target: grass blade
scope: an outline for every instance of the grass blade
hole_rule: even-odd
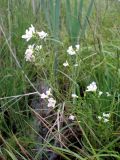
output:
[[[84,19],[82,27],[82,32],[81,30],[80,37],[78,38],[82,38],[84,36],[87,26],[87,22],[89,17],[90,17],[93,5],[94,1],[95,0],[91,0],[91,1],[88,8],[87,13]]]

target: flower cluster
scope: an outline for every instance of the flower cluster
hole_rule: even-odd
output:
[[[103,113],[103,115],[102,116],[98,116],[99,121],[102,121],[102,119],[104,123],[107,123],[108,122],[110,117],[110,113]]]
[[[96,82],[93,81],[90,85],[88,85],[86,90],[84,91],[89,92],[96,92],[97,88]],[[70,96],[72,96],[72,98],[80,98],[74,93]],[[98,91],[98,95],[99,97],[104,93],[102,91]],[[111,96],[112,95],[108,92],[105,92],[105,93],[107,97]]]
[[[27,41],[29,41],[31,38],[36,36],[37,37],[42,40],[46,38],[48,35],[47,33],[43,31],[39,32],[36,30],[35,31],[35,27],[31,24],[31,26],[26,30],[25,35],[21,35],[23,36],[21,37]],[[42,45],[36,45],[36,47],[34,43],[33,45],[28,45],[28,47],[25,52],[25,60],[30,62],[34,62],[35,60],[35,53],[41,50],[42,49]]]
[[[42,100],[43,99],[47,99],[48,103],[48,105],[47,106],[51,108],[55,108],[56,102],[56,100],[51,96],[53,96],[51,92],[51,88],[48,88],[50,89],[45,92],[47,93],[44,93],[40,94]]]
[[[75,55],[76,53],[72,46],[69,46],[67,50],[67,53],[70,55]]]
[[[84,91],[89,92],[96,92],[97,90],[98,86],[97,88],[96,82],[93,81],[90,85],[88,85],[86,90]],[[75,98],[79,98],[74,92],[73,94],[72,92],[71,97],[75,99]],[[98,97],[99,97],[104,94],[103,93],[102,91],[98,91],[97,94],[98,92]],[[105,94],[108,98],[109,97],[112,95],[108,92],[105,92]]]
[[[86,92],[96,92],[97,88],[96,82],[93,81],[89,86],[87,86]]]
[[[47,37],[48,35],[46,32],[42,31],[40,32],[36,32],[40,38],[41,39],[43,39]]]
[[[76,46],[75,44],[75,48],[74,50],[73,46],[69,46],[67,50],[67,53],[70,55],[76,55],[76,54],[79,50],[80,49],[80,45],[78,43]],[[69,66],[69,64],[67,60],[65,60],[67,61],[63,63],[64,68],[65,67]],[[73,66],[77,67],[79,65],[77,63]]]
[[[70,46],[68,47],[67,52],[69,55],[75,55],[77,51],[78,52],[80,48],[80,45],[78,43],[76,46],[75,44],[75,48],[74,50],[72,46]]]
[[[75,116],[71,114],[70,114],[68,119],[72,121],[76,120],[75,119]]]
[[[42,49],[42,45],[38,46],[39,45],[35,46],[34,44],[32,45],[28,45],[28,47],[25,52],[25,60],[31,62],[35,62],[35,58],[36,52],[37,52]]]
[[[27,41],[28,41],[32,38],[35,33],[35,28],[31,23],[31,27],[30,27],[27,29],[26,30],[25,35],[22,35],[22,38],[26,40]]]
[[[26,30],[25,35],[21,35],[23,36],[21,37],[27,41],[29,41],[34,35],[38,35],[40,39],[43,39],[47,37],[49,35],[47,33],[43,31],[39,32],[35,30],[35,28],[31,23],[31,27],[30,27],[27,29]]]
[[[67,60],[65,60],[67,61],[63,63],[64,68],[65,67],[69,66],[69,64]]]
[[[33,55],[33,51],[34,45],[29,45],[25,52],[25,57],[26,61],[34,62],[35,60],[35,56]]]
[[[96,92],[97,88],[98,88],[96,84],[97,83],[93,81],[90,85],[87,86],[86,92]],[[102,91],[98,91],[98,95],[99,97],[104,93]],[[111,96],[112,95],[108,92],[105,92],[105,93],[107,97]]]

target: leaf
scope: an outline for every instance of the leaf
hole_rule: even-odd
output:
[[[12,159],[13,160],[17,160],[16,156],[11,152],[6,149],[5,149],[8,154]]]

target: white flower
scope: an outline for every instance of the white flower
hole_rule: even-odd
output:
[[[87,85],[87,90],[85,91],[89,92],[92,91],[90,92],[95,92],[97,89],[96,82],[92,82],[88,87]]]
[[[108,92],[106,92],[107,97],[111,96],[112,95]]]
[[[67,50],[67,53],[70,55],[75,55],[76,53],[73,48],[72,46],[69,46]]]
[[[104,123],[107,123],[109,120],[106,118],[104,118]]]
[[[100,122],[103,118],[103,122],[106,123],[110,120],[108,118],[110,117],[110,113],[107,114],[105,113],[104,112],[102,117],[100,116],[98,116],[98,120],[99,118]]]
[[[79,65],[77,63],[73,65],[76,67]]]
[[[75,120],[75,116],[74,116],[71,114],[70,113],[69,120],[75,121],[73,120]]]
[[[30,32],[35,33],[35,28],[31,23],[31,27],[29,27],[29,31],[32,31]]]
[[[53,95],[51,93],[51,88],[49,88],[46,92],[47,97],[48,96],[49,96]]]
[[[25,35],[22,35],[22,38],[25,39],[27,40],[25,41],[29,41],[32,37],[35,32],[35,29],[33,25],[31,23],[31,27],[28,27],[30,28],[26,30]]]
[[[71,98],[78,98],[78,96],[77,95],[73,93],[71,96],[73,97]]]
[[[104,93],[101,91],[99,91],[98,94],[100,96]]]
[[[39,32],[37,32],[37,33],[41,40],[42,39],[43,39],[49,35],[45,32],[43,31]]]
[[[48,107],[50,107],[54,108],[56,103],[56,100],[52,98],[49,98],[48,101]]]
[[[102,119],[101,115],[100,117],[99,115],[98,118],[101,122]]]
[[[47,96],[45,93],[41,93],[43,94],[40,94],[42,100],[43,99],[48,98],[48,94]]]
[[[49,96],[53,95],[51,93],[51,88],[50,88],[46,91],[46,95],[45,93],[40,94],[40,95],[42,99],[49,98]]]
[[[38,51],[42,49],[42,45],[37,45],[35,48],[36,51]]]
[[[32,45],[28,45],[28,49],[29,49],[33,50],[34,48],[34,44]]]
[[[29,45],[28,48],[25,53],[25,57],[26,61],[34,62],[35,60],[35,56],[33,54],[33,49],[34,45]]]
[[[67,61],[63,63],[64,68],[65,67],[69,66],[69,64],[67,60],[65,60]]]
[[[110,113],[106,114],[107,113],[103,113],[103,117],[109,118],[110,117]]]
[[[76,46],[75,44],[76,50],[77,51],[79,51],[80,47],[80,45],[78,43]]]

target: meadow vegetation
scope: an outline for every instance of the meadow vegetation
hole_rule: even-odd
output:
[[[69,160],[73,159],[78,160],[120,160],[120,45],[120,0],[27,0],[0,0],[0,159],[3,160],[61,160]]]

